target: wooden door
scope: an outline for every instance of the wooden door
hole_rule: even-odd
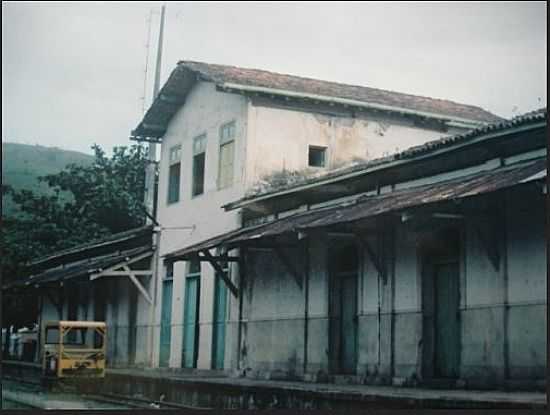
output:
[[[169,365],[171,337],[171,328],[172,306],[173,280],[164,280],[162,290],[161,322],[160,327],[160,343],[159,366],[166,367]]]
[[[354,274],[340,277],[341,305],[341,353],[340,360],[341,372],[347,374],[355,373],[356,367],[356,339],[357,333],[356,320],[357,322],[356,282],[357,276]]]
[[[183,346],[182,355],[183,353],[183,367],[188,368],[192,368],[196,367],[197,357],[198,335],[199,298],[200,288],[200,275],[198,276],[188,276],[186,279],[184,315],[184,323]]]
[[[213,328],[212,347],[212,369],[224,369],[225,342],[226,314],[227,296],[227,288],[224,282],[218,276],[215,281]]]
[[[329,350],[331,371],[336,374],[354,374],[356,369],[357,312],[357,282],[359,265],[358,248],[354,241],[346,240],[337,240],[329,251],[330,286],[329,301],[329,313],[330,317],[329,324]]]
[[[459,296],[458,283],[459,269],[458,262],[451,262],[435,265],[434,281],[435,307],[435,376],[443,378],[455,378],[458,376],[459,354],[459,333],[460,327],[458,318],[459,304]]]

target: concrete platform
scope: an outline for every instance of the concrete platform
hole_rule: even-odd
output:
[[[109,369],[103,387],[111,388],[111,392],[142,395],[152,399],[164,399],[195,406],[231,408],[258,408],[269,407],[292,408],[323,408],[328,409],[349,407],[376,408],[527,408],[545,409],[547,404],[546,394],[538,392],[511,392],[497,391],[451,390],[401,387],[276,381],[229,377],[221,372],[206,371],[202,374],[198,371],[140,369]]]
[[[85,382],[80,383],[80,393],[103,393],[175,403],[198,408],[234,408],[239,409],[272,408],[364,409],[369,408],[460,408],[544,409],[548,406],[545,392],[531,392],[482,391],[458,389],[435,389],[416,387],[358,385],[352,384],[319,383],[261,380],[239,377],[231,377],[222,371],[175,369],[160,369],[141,368],[137,369],[107,369],[106,379]],[[15,376],[39,374],[39,365],[19,362],[4,362],[3,369]]]

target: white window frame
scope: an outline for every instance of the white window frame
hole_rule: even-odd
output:
[[[217,186],[218,190],[230,188],[233,186],[235,178],[235,165],[236,133],[236,121],[232,120],[221,125],[219,129],[219,138],[218,159],[218,163]],[[233,154],[232,167],[233,165],[232,178],[231,183],[222,187],[221,184],[221,176],[222,172],[221,159],[221,155],[223,146],[233,143]],[[225,131],[229,131],[229,133],[225,135]]]
[[[167,205],[172,205],[177,203],[181,201],[181,185],[182,163],[182,144],[177,144],[170,147],[168,154],[168,182],[166,201]],[[178,198],[174,201],[170,201],[170,181],[171,177],[170,172],[172,166],[179,163],[180,165],[180,169],[178,181]]]

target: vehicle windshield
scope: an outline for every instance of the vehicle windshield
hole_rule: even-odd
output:
[[[75,346],[85,348],[101,348],[103,345],[103,337],[96,329],[79,327],[77,328],[72,327],[64,329],[63,344],[69,346]],[[55,326],[51,326],[46,328],[45,337],[45,344],[59,344],[59,327]]]

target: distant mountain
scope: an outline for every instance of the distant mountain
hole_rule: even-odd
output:
[[[2,184],[11,186],[17,190],[24,189],[31,190],[39,194],[44,194],[48,193],[49,189],[47,185],[38,181],[38,177],[59,172],[64,169],[67,165],[72,163],[81,164],[88,164],[94,161],[94,156],[79,152],[65,150],[55,147],[48,147],[37,145],[32,145],[4,142],[2,144]],[[2,215],[11,215],[16,214],[16,207],[10,197],[2,196]]]

